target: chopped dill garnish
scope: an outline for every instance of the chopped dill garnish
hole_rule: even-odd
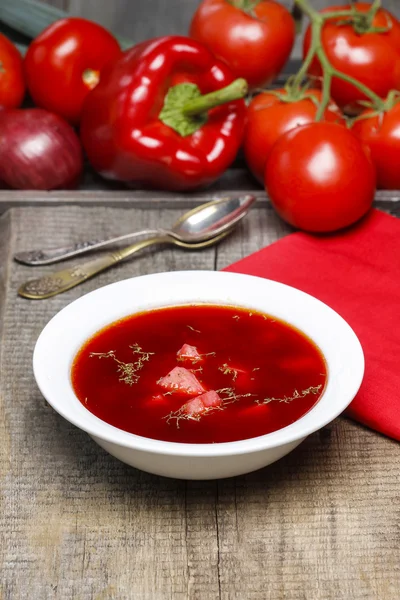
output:
[[[234,388],[230,388],[226,387],[227,388],[222,388],[218,390],[215,391],[220,395],[222,394],[233,395],[235,394],[235,392]]]
[[[154,353],[148,352],[143,352],[142,348],[137,343],[130,346],[134,354],[138,355],[137,361],[133,363],[126,363],[118,359],[115,354],[115,351],[112,350],[106,353],[96,353],[94,352],[90,353],[90,357],[96,357],[100,359],[107,358],[113,359],[117,364],[117,371],[119,375],[119,381],[131,386],[139,381],[140,375],[137,374],[143,367],[145,362],[148,362],[150,358]]]
[[[136,343],[130,346],[131,350],[132,349],[134,354],[137,354],[141,356],[141,360],[145,362],[149,360],[150,356],[154,355],[156,353],[152,352],[144,352],[142,348]]]
[[[181,428],[179,424],[181,420],[194,421],[200,422],[201,418],[207,416],[213,412],[225,410],[227,406],[238,401],[243,398],[254,396],[254,394],[236,394],[232,388],[223,388],[216,391],[220,395],[224,394],[225,398],[221,398],[221,404],[218,406],[213,406],[205,408],[201,413],[187,414],[186,409],[187,402],[178,410],[170,413],[162,418],[166,419],[167,424],[171,424],[171,421],[176,421],[176,425],[178,429]]]
[[[216,391],[220,395],[225,394],[223,395],[227,395],[222,400],[225,406],[226,405],[230,404],[244,398],[254,397],[256,395],[251,393],[241,394],[236,394],[234,389],[232,388],[223,388]]]
[[[187,325],[187,329],[188,328],[192,331],[197,333],[201,333],[201,331],[200,330],[196,330],[196,329],[189,325]]]
[[[174,412],[172,412],[162,418],[167,420],[166,421],[169,426],[171,421],[175,420],[177,428],[181,428],[179,424],[181,420],[194,421],[200,421],[203,416],[206,416],[212,412],[224,410],[224,408],[222,405],[218,406],[214,406],[205,408],[201,413],[193,414],[188,414],[186,411],[186,403],[181,408]]]
[[[183,355],[185,356],[177,356],[176,360],[178,361],[176,362],[185,362],[189,359],[191,363],[194,364],[198,363],[201,359],[196,357],[191,357],[187,356]]]
[[[296,389],[290,397],[286,396],[282,398],[275,398],[273,397],[269,398],[265,398],[262,400],[257,399],[255,402],[260,405],[267,404],[274,402],[283,403],[288,404],[294,400],[306,397],[307,395],[311,394],[315,395],[318,394],[322,386],[323,385],[319,385],[314,387],[312,386],[299,393]]]
[[[208,352],[210,353],[201,354],[197,357],[198,356],[191,357],[193,356],[186,355],[178,356],[177,359],[178,362],[184,362],[189,361],[194,365],[202,361],[203,358],[210,356],[214,356],[217,354],[214,352]]]
[[[218,369],[223,372],[224,375],[231,375],[233,379],[235,382],[238,376],[238,372],[236,369],[229,367],[230,366],[226,363],[225,363],[220,367]]]

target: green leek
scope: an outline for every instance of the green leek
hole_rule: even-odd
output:
[[[70,16],[69,14],[59,9],[35,0],[12,0],[12,3],[8,0],[0,0],[0,21],[1,21],[16,31],[32,39],[38,36],[44,29],[57,20]],[[125,49],[132,46],[135,42],[116,36],[123,49]]]

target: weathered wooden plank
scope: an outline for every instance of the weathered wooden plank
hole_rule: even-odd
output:
[[[151,227],[174,221],[182,209],[166,209],[164,200],[144,209],[138,200],[134,209],[62,207],[34,207],[12,210],[0,219],[0,403],[0,597],[4,600],[87,600],[182,600],[397,600],[400,583],[399,510],[399,445],[342,418],[308,439],[296,451],[274,465],[250,475],[220,482],[183,482],[151,476],[125,466],[103,452],[86,435],[64,421],[48,407],[36,389],[31,370],[32,349],[42,327],[55,312],[85,292],[118,279],[149,272],[187,268],[220,268],[291,232],[262,200],[236,232],[216,249],[190,254],[177,249],[146,253],[65,294],[46,301],[33,303],[16,297],[17,286],[33,274],[30,268],[10,263],[12,253],[23,248],[68,241],[129,231],[132,226]],[[185,197],[188,206],[197,199]],[[39,269],[43,274],[55,267]]]
[[[62,10],[68,11],[69,9],[69,0],[40,0],[43,2],[51,5]]]
[[[52,207],[69,206],[96,207],[109,206],[117,208],[137,208],[144,209],[154,207],[182,208],[193,207],[202,202],[207,202],[214,198],[226,195],[251,194],[255,196],[258,205],[268,206],[270,202],[263,190],[244,187],[238,180],[236,185],[229,186],[224,189],[216,187],[194,194],[170,194],[165,192],[149,191],[130,191],[126,190],[106,191],[88,190],[69,192],[0,192],[0,215],[11,208],[38,207]],[[400,217],[400,191],[377,191],[375,199],[375,207]]]
[[[150,4],[147,0],[136,0],[132,2],[128,0],[115,0],[111,2],[100,2],[96,0],[44,0],[58,6],[64,3],[63,8],[77,14],[94,19],[129,39],[138,42],[153,37],[170,34],[186,34],[193,14],[199,4],[199,0],[152,0]],[[383,0],[383,6],[391,10],[396,16],[400,16],[400,4],[395,0]],[[329,0],[311,0],[311,3],[317,10],[336,3]],[[301,35],[296,40],[293,56],[300,57],[302,53],[301,46],[302,46]],[[292,0],[286,0],[281,2],[290,8],[293,4]],[[303,30],[306,25],[305,19]],[[152,17],[157,14],[157,18]]]
[[[344,420],[339,420],[307,440],[300,449],[269,468],[231,482],[221,481],[218,486],[218,525],[220,549],[220,568],[225,586],[221,598],[228,600],[266,600],[287,599],[301,600],[396,599],[400,582],[400,572],[395,565],[392,552],[388,552],[389,566],[382,559],[388,545],[392,547],[394,555],[400,559],[397,528],[400,524],[400,512],[394,508],[383,525],[381,517],[387,506],[386,493],[393,498],[400,490],[396,474],[398,469],[392,460],[385,466],[385,452],[400,454],[400,446]],[[292,231],[276,215],[269,204],[265,211],[256,211],[243,223],[240,240],[229,239],[217,249],[216,269],[221,269],[251,252],[255,248],[269,244]]]
[[[111,2],[98,2],[98,0],[69,0],[69,9],[72,13],[95,19],[119,34],[137,43],[146,39],[163,35],[177,34],[184,35],[188,34],[190,22],[199,3],[197,0],[152,0],[150,4],[148,0],[137,0],[133,3],[129,0],[115,0]],[[290,0],[281,3],[290,6]]]
[[[399,572],[396,564],[399,554],[396,540],[399,515],[396,507],[387,513],[388,497],[394,500],[398,490],[396,479],[397,468],[392,461],[386,466],[385,452],[398,454],[399,449],[397,445],[366,431],[342,419],[309,439],[298,451],[267,469],[230,482],[219,482],[220,560],[226,592],[222,599],[270,600],[290,598],[296,600],[338,600],[359,599],[394,600],[398,596]],[[381,519],[384,512],[387,518]]]
[[[149,252],[51,302],[33,304],[18,300],[15,293],[18,284],[33,273],[28,269],[12,266],[7,282],[4,328],[2,339],[0,397],[3,401],[2,425],[10,429],[10,450],[3,449],[1,488],[4,501],[0,517],[0,549],[3,596],[6,600],[61,598],[69,599],[92,598],[185,599],[189,588],[206,600],[218,597],[217,558],[215,511],[210,519],[202,497],[202,489],[189,491],[186,498],[186,483],[153,477],[129,468],[113,460],[93,444],[88,437],[61,420],[46,406],[33,381],[31,363],[34,341],[44,324],[57,310],[85,292],[118,279],[149,272],[187,268],[214,269],[214,250],[185,254],[182,250],[166,249],[156,253]],[[155,227],[177,218],[181,211],[163,209],[126,211],[104,207],[100,209],[48,208],[16,210],[2,218],[2,225],[12,233],[13,241],[8,245],[7,254],[18,245],[65,242],[73,236],[110,235],[116,228],[129,231],[133,222],[142,227]],[[198,566],[199,555],[205,561]]]

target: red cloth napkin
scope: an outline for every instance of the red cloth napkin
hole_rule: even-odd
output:
[[[342,233],[326,236],[314,236],[303,233],[294,233],[248,257],[232,265],[225,270],[263,277],[284,283],[309,293],[332,307],[349,323],[359,338],[364,350],[366,362],[365,378],[358,394],[346,412],[349,416],[367,426],[400,441],[400,220],[374,209],[356,226]]]

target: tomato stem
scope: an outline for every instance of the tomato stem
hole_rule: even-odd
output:
[[[375,17],[378,11],[381,7],[381,0],[374,0],[371,5],[371,7],[369,11],[369,13],[372,18],[371,21]]]
[[[257,5],[262,1],[260,0],[227,0],[230,4],[248,14],[252,14]]]
[[[315,50],[319,43],[319,36],[321,29],[318,27],[312,27],[312,39],[310,49],[301,67],[296,75],[293,81],[293,87],[300,86],[308,71],[314,58],[315,54]],[[316,22],[320,22],[318,18]],[[313,9],[313,13],[315,12]]]
[[[299,86],[306,75],[315,57],[319,60],[323,72],[322,79],[322,97],[316,117],[317,122],[321,120],[331,100],[331,92],[332,80],[334,77],[351,84],[372,101],[373,105],[379,110],[384,110],[384,101],[368,87],[359,81],[333,67],[328,58],[323,47],[322,40],[322,30],[325,22],[331,19],[341,17],[349,17],[354,25],[361,24],[366,17],[371,25],[374,17],[381,4],[381,0],[375,0],[367,14],[358,12],[353,8],[349,10],[321,13],[318,12],[310,6],[309,0],[293,0],[309,18],[311,22],[311,44],[307,55],[300,69],[294,79],[293,86]]]
[[[295,0],[295,4],[297,4],[304,14],[306,14],[312,21],[319,20],[323,19],[323,18],[322,14],[316,11],[308,2],[308,0]]]

